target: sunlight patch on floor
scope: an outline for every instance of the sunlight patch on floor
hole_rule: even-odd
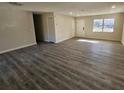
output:
[[[91,40],[82,39],[78,39],[77,41],[82,42],[94,43],[99,43],[99,41]]]

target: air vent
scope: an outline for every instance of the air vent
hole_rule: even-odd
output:
[[[9,2],[9,4],[17,6],[22,6],[23,4],[19,2]]]

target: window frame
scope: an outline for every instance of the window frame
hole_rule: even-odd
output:
[[[104,26],[103,21],[105,19],[100,18],[98,19],[94,19],[93,22],[93,32],[102,32],[103,30],[103,24]],[[101,31],[94,31],[94,21],[96,20],[102,20],[102,26]]]
[[[93,24],[92,25],[93,29],[92,27],[92,32],[96,33],[99,32],[109,33],[113,33],[115,30],[115,18],[99,18],[97,19],[93,19]],[[113,19],[114,22],[113,31],[104,31],[104,23],[105,25],[104,21],[107,19]],[[102,20],[102,26],[101,31],[94,31],[94,20]]]

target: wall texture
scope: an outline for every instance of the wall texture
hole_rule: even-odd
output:
[[[123,18],[124,14],[118,13],[120,14],[115,14],[103,15],[93,16],[79,17],[75,19],[78,20],[84,20],[85,24],[85,36],[83,37],[89,38],[104,39],[108,40],[121,41],[122,34],[123,28],[123,24],[124,16]],[[99,19],[100,18],[115,18],[115,23],[114,32],[112,33],[104,32],[100,33],[102,32],[95,32],[91,31],[93,30],[93,20],[95,19]],[[78,33],[77,29],[76,32],[77,33],[80,34],[82,33]],[[79,36],[76,34],[77,38]],[[81,25],[83,25],[82,23]]]
[[[56,14],[54,14],[55,26],[56,39],[56,43],[59,42],[69,39],[75,36],[75,22],[74,17],[67,16],[54,13]]]
[[[33,22],[32,13],[29,12],[19,11],[11,9],[0,9],[0,53],[6,52],[12,50],[24,47],[31,45],[36,44],[35,35]]]

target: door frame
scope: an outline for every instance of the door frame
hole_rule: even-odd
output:
[[[47,25],[48,31],[47,29],[48,33],[47,35],[48,37],[48,42],[53,42],[55,41],[50,41],[50,33],[49,22],[49,18],[53,18],[54,20],[54,17],[52,16],[48,16],[47,19]]]

